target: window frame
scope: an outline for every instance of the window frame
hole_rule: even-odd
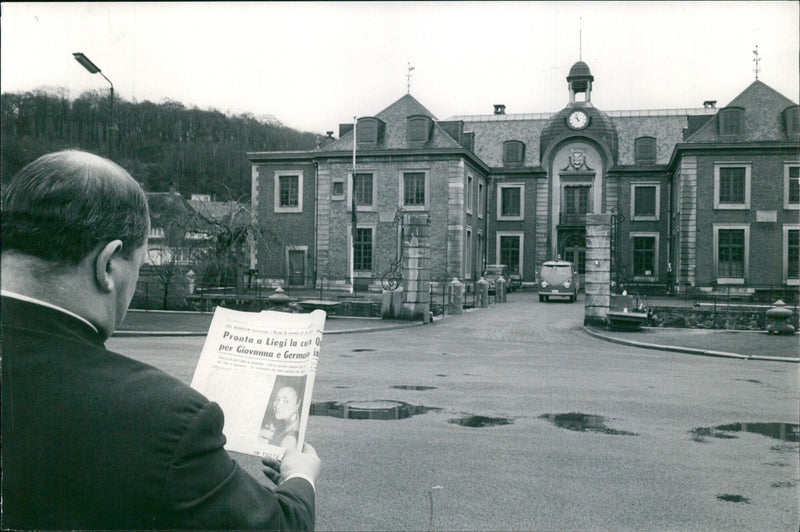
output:
[[[422,169],[409,168],[400,170],[399,189],[399,207],[407,211],[424,211],[429,210],[430,200],[430,183],[428,170]],[[424,181],[424,202],[422,205],[414,204],[406,204],[405,189],[406,174],[422,174]]]
[[[525,212],[525,183],[498,183],[497,188],[497,221],[523,221]],[[520,199],[520,214],[515,216],[503,215],[503,197],[502,190],[508,188],[515,188],[519,189]]]
[[[375,185],[375,172],[371,171],[356,171],[356,175],[370,175],[372,178],[372,197],[370,205],[356,205],[357,212],[372,212],[376,210],[377,194],[377,188]],[[352,210],[353,178],[353,173],[348,171],[346,196],[347,212]]]
[[[430,141],[432,120],[428,117],[423,115],[408,116],[407,123],[407,134],[408,142],[414,144],[423,144]],[[422,129],[425,133],[424,138],[418,139],[413,138],[412,131],[414,131],[414,123],[422,123],[423,125]]]
[[[346,187],[346,180],[338,179],[334,179],[331,183],[331,199],[336,200],[342,200],[346,198],[347,194]],[[337,184],[341,186],[342,190],[340,193],[336,193],[335,189]]]
[[[464,279],[472,279],[473,259],[472,255],[473,253],[473,230],[471,226],[467,226],[464,233],[465,237],[464,246]]]
[[[349,246],[351,259],[353,263],[352,268],[354,277],[373,277],[375,269],[375,257],[376,224],[365,223],[367,224],[357,223],[356,226],[356,233],[360,230],[367,230],[371,231],[370,248],[370,269],[356,269],[356,261],[355,246],[352,240],[353,236],[352,227],[352,223],[347,225]]]
[[[473,214],[474,192],[474,180],[471,174],[466,174],[465,209],[467,214]]]
[[[800,286],[800,277],[796,278],[790,278],[789,275],[788,263],[789,253],[789,231],[800,231],[800,224],[784,224],[783,226],[782,267],[783,284],[790,286]]]
[[[526,155],[526,148],[525,143],[519,140],[512,139],[503,142],[503,166],[520,166],[524,164]],[[513,160],[508,157],[508,146],[519,146],[519,160]]]
[[[661,183],[656,181],[641,181],[637,182],[632,182],[630,188],[630,211],[632,221],[660,221],[660,209],[661,211],[660,195]],[[636,215],[636,189],[642,187],[640,188],[655,187],[655,210],[654,215]]]
[[[629,235],[630,241],[631,259],[630,263],[634,281],[656,281],[659,277],[660,241],[660,232],[630,232]],[[654,238],[653,261],[653,269],[650,275],[644,274],[635,274],[635,250],[634,239],[637,238]]]
[[[304,176],[302,170],[278,170],[274,172],[274,213],[299,213],[303,212],[303,182]],[[281,206],[281,190],[280,186],[282,177],[298,177],[298,205],[294,206]]]
[[[750,208],[751,200],[751,168],[752,166],[750,162],[716,162],[714,165],[714,210],[746,210]],[[720,173],[722,168],[745,168],[745,194],[744,203],[720,203]]]
[[[784,180],[783,195],[784,199],[783,206],[784,210],[800,210],[800,201],[796,202],[791,202],[790,199],[791,181],[789,173],[791,168],[798,168],[798,172],[800,175],[800,162],[784,162]],[[798,177],[798,185],[800,188],[800,177]]]
[[[744,285],[749,277],[749,260],[750,238],[750,224],[722,223],[715,223],[713,226],[713,274],[716,283],[722,285]],[[721,277],[719,273],[719,234],[720,230],[740,230],[744,231],[743,268],[743,273],[741,278],[737,277]]]
[[[635,139],[634,144],[634,160],[637,165],[651,165],[656,164],[657,158],[657,141],[656,137],[648,136],[642,136]],[[652,157],[646,157],[642,156],[641,152],[644,146],[647,146],[652,143]]]
[[[501,261],[501,245],[502,237],[518,237],[519,241],[519,260],[517,266],[519,274],[523,273],[524,259],[524,245],[525,235],[524,231],[496,231],[495,234],[496,239],[495,244],[495,263],[499,264],[503,264]],[[514,272],[513,264],[507,264],[510,273]]]
[[[477,215],[479,219],[483,219],[485,215],[485,190],[486,190],[484,181],[480,178],[478,181],[478,190],[477,207]]]
[[[718,131],[720,136],[737,136],[743,134],[745,123],[745,109],[740,107],[727,107],[720,110],[718,114],[719,120],[718,125],[719,129]],[[727,131],[733,122],[732,117],[736,117],[736,122],[739,128],[735,131]]]
[[[377,144],[381,134],[380,120],[374,117],[362,117],[357,120],[356,129],[356,143],[361,146],[375,145]],[[374,126],[374,135],[367,139],[362,139],[364,128],[368,124]]]

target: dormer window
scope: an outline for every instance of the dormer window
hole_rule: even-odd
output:
[[[367,117],[358,119],[357,128],[357,139],[359,144],[377,144],[379,137],[382,132],[382,127],[383,123],[379,119],[372,117]]]
[[[729,107],[719,111],[719,133],[722,135],[737,135],[743,133],[744,119],[744,109],[737,107]]]
[[[640,137],[635,140],[635,158],[636,164],[655,164],[656,160],[656,139],[653,137]]]
[[[432,121],[428,116],[413,116],[408,118],[408,138],[409,142],[427,142],[429,139]]]
[[[795,135],[800,134],[800,109],[797,104],[789,107],[787,107],[783,112],[784,123],[787,135]]]
[[[516,140],[510,140],[505,142],[504,141],[503,161],[506,166],[516,165],[520,165],[523,163],[525,155],[525,145],[523,142]]]

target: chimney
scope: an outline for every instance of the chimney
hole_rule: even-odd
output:
[[[494,114],[497,115],[504,115],[505,113],[505,107],[507,107],[503,104],[494,104]]]
[[[327,137],[329,139],[333,139],[333,137],[334,131],[326,131]]]
[[[707,109],[711,109],[716,108],[716,105],[717,101],[715,100],[707,100],[703,102],[703,107]]]

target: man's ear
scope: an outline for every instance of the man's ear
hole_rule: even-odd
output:
[[[107,293],[111,292],[116,287],[112,273],[113,266],[112,261],[116,255],[121,252],[123,245],[122,241],[117,239],[109,242],[100,249],[95,261],[95,276],[98,286],[102,292]]]

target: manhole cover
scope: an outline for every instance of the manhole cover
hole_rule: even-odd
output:
[[[491,417],[476,415],[471,415],[449,420],[450,423],[472,428],[480,428],[490,426],[506,425],[514,423],[512,419],[503,417]]]
[[[334,401],[312,403],[310,410],[310,415],[335,417],[339,418],[350,419],[393,420],[406,418],[431,411],[440,411],[440,408],[409,404],[401,401],[385,400],[370,400],[366,401],[352,401],[341,403]]]

